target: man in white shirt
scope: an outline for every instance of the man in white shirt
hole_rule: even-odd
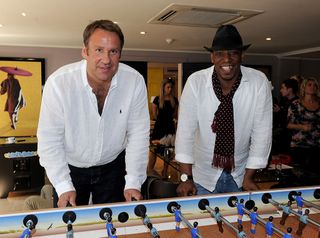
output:
[[[176,151],[176,160],[181,163],[181,182],[177,189],[178,195],[183,196],[187,195],[232,192],[238,191],[243,188],[245,190],[254,190],[259,189],[253,180],[255,170],[266,166],[270,152],[272,132],[272,99],[270,85],[265,75],[261,72],[241,65],[245,50],[251,45],[243,45],[241,36],[233,25],[225,25],[218,28],[211,47],[205,47],[211,54],[212,67],[193,73],[188,79],[181,96],[175,147]]]
[[[137,71],[126,65],[119,62],[124,42],[124,37],[118,25],[108,20],[98,20],[88,25],[84,31],[83,36],[84,46],[81,52],[84,60],[61,67],[47,79],[44,89],[37,134],[38,138],[38,150],[40,161],[56,191],[59,198],[57,205],[62,207],[88,204],[90,195],[94,204],[100,203],[137,200],[142,198],[140,190],[142,184],[146,178],[146,172],[149,142],[149,131],[150,127],[146,86],[143,78]]]

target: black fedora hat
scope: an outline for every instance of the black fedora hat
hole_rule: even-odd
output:
[[[245,45],[243,45],[243,42],[241,37],[238,31],[235,26],[231,25],[223,25],[218,28],[218,29],[213,40],[212,45],[213,46],[209,47],[204,46],[204,48],[210,52],[217,50],[242,50],[244,51],[249,48],[251,44]]]

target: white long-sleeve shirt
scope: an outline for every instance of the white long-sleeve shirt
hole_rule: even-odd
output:
[[[86,59],[78,62],[64,66],[52,74],[47,80],[44,88],[37,134],[38,140],[38,153],[40,157],[40,163],[45,169],[48,177],[59,195],[65,192],[75,190],[70,177],[67,163],[77,167],[88,167],[106,164],[116,159],[119,153],[126,149],[126,154],[125,158],[127,175],[125,177],[126,182],[125,189],[132,188],[139,189],[146,178],[146,170],[148,155],[150,123],[146,88],[144,79],[137,71],[120,62],[118,70],[112,80],[110,88],[104,104],[102,115],[99,115],[96,97],[88,83],[86,70],[87,64]]]
[[[193,164],[192,170],[194,181],[210,191],[214,190],[216,183],[222,172],[222,169],[217,169],[211,165],[212,161],[216,136],[212,131],[211,126],[215,113],[220,103],[214,92],[212,84],[212,76],[214,65],[212,67],[193,73],[188,79],[183,91],[180,102],[178,125],[175,144],[176,160],[183,163]],[[242,187],[245,168],[256,169],[263,168],[266,166],[271,147],[272,135],[272,96],[269,82],[265,75],[261,72],[254,69],[241,66],[242,77],[241,82],[233,98],[235,142],[235,168],[232,174],[238,186]]]

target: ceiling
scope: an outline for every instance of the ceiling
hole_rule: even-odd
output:
[[[141,50],[192,52],[204,52],[203,46],[210,46],[216,28],[160,24],[147,23],[171,4],[177,4],[211,8],[253,10],[258,10],[263,12],[246,20],[235,23],[243,38],[245,44],[252,43],[247,53],[312,58],[320,58],[320,0],[314,0],[211,0],[113,0],[56,0],[52,1],[44,0],[10,0],[2,4],[0,12],[0,46],[33,46],[78,48],[82,46],[82,31],[89,22],[96,19],[108,19],[118,22],[125,35],[125,50]],[[140,35],[140,31],[145,31],[147,35]],[[265,37],[271,37],[272,41],[266,41]],[[21,16],[22,12],[26,12],[26,16]],[[173,39],[168,44],[166,39]]]

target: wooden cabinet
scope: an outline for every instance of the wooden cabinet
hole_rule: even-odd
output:
[[[44,184],[44,169],[40,166],[39,161],[37,154],[37,143],[31,142],[26,141],[28,140],[23,140],[23,142],[18,142],[10,144],[6,144],[4,143],[0,144],[0,197],[3,198],[7,197],[9,193],[12,194],[25,194],[30,193],[39,192]]]

